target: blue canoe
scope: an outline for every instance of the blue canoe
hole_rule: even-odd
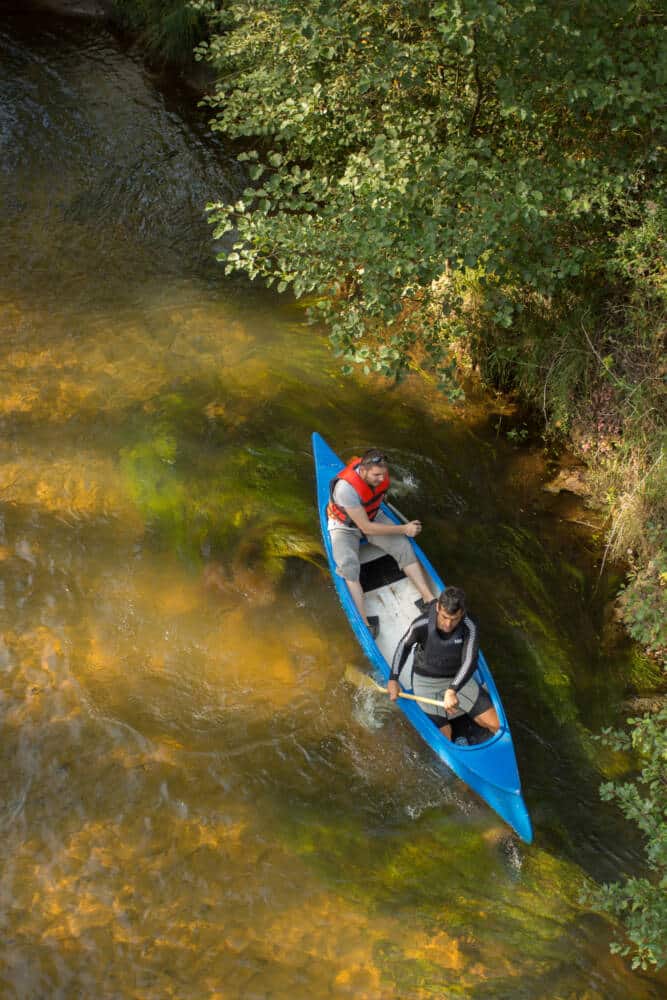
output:
[[[361,546],[362,578],[367,614],[380,616],[380,632],[376,640],[372,638],[352,600],[344,580],[335,572],[326,514],[330,482],[344,464],[318,433],[313,433],[312,441],[316,472],[317,498],[321,529],[333,581],[343,608],[365,655],[386,684],[394,651],[399,640],[418,613],[414,603],[419,595],[411,582],[401,573],[393,559],[369,542]],[[523,799],[511,734],[501,701],[486,661],[480,652],[477,680],[485,685],[497,711],[501,726],[499,732],[482,742],[461,746],[449,741],[429,719],[418,703],[399,698],[396,703],[422,737],[451,770],[499,814],[525,842],[530,843],[533,835],[530,819]],[[432,584],[433,593],[439,593],[445,585],[419,546],[411,540],[416,556]],[[402,686],[410,693],[410,659],[400,677]],[[383,512],[396,523],[400,521],[393,509],[383,504]]]

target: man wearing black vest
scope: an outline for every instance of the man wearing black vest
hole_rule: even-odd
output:
[[[478,725],[494,734],[499,728],[500,722],[487,691],[479,685],[473,676],[477,667],[479,644],[477,622],[466,613],[464,591],[457,587],[447,587],[412,623],[398,645],[394,655],[388,689],[391,700],[396,700],[400,690],[398,678],[411,650],[415,647],[412,672],[412,687],[415,695],[444,701],[444,709],[431,708],[427,714],[449,740],[453,737],[450,721],[466,713]]]

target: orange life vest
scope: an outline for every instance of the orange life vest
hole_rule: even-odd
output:
[[[369,486],[358,474],[356,470],[362,460],[357,456],[352,458],[343,470],[330,481],[330,499],[327,508],[327,515],[334,518],[347,526],[351,526],[355,523],[349,517],[345,509],[337,505],[333,499],[333,492],[336,484],[339,480],[343,480],[350,484],[359,496],[361,504],[365,509],[370,520],[374,520],[390,485],[390,480],[387,474],[376,490]]]

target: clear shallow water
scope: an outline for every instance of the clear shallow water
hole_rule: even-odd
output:
[[[210,137],[182,94],[160,91],[140,63],[97,25],[11,15],[0,28],[0,313],[2,317],[0,424],[0,709],[3,721],[0,822],[4,846],[0,896],[2,993],[15,997],[426,998],[634,998],[663,996],[664,982],[634,974],[607,953],[610,926],[576,902],[582,879],[640,870],[641,850],[633,831],[597,799],[599,781],[617,762],[602,758],[588,732],[618,718],[627,686],[628,652],[602,628],[606,580],[596,583],[595,550],[561,505],[539,493],[540,456],[512,449],[494,429],[498,416],[484,399],[455,414],[422,383],[395,389],[342,379],[323,339],[303,324],[300,311],[255,288],[226,282],[214,261],[201,206],[238,183],[235,162]],[[342,680],[345,663],[362,664],[321,564],[308,439],[315,428],[345,454],[377,441],[391,450],[399,505],[425,520],[424,546],[450,582],[463,582],[483,623],[484,645],[510,716],[536,841],[530,848],[515,843],[495,816],[437,763],[396,712]]]

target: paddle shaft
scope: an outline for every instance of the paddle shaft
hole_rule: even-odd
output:
[[[406,692],[399,692],[398,697],[415,701],[422,702],[447,710],[443,702],[426,697],[415,696]]]
[[[444,702],[426,697],[416,696],[403,691],[399,691],[398,697],[419,702],[423,702],[447,710],[445,707]],[[378,683],[373,678],[369,678],[377,689],[387,694],[387,689]]]

